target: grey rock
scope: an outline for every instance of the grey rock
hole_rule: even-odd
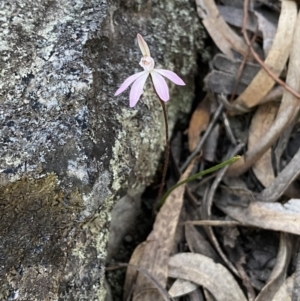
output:
[[[164,147],[164,129],[161,109],[154,93],[147,88],[142,99],[134,109],[128,108],[128,92],[117,98],[112,95],[126,77],[141,70],[138,64],[141,55],[136,44],[136,33],[141,33],[149,44],[153,56],[159,64],[180,74],[187,84],[184,88],[171,86],[171,101],[167,104],[171,130],[177,118],[188,111],[193,97],[197,55],[202,48],[203,33],[192,1],[185,0],[171,1],[156,1],[46,0],[40,1],[18,0],[2,0],[0,7],[0,178],[0,300],[40,301],[45,300],[105,300],[104,275],[110,221],[112,208],[119,198],[126,195],[128,188],[138,195],[150,181],[157,167],[158,160]]]

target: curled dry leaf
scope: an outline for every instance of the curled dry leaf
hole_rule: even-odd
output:
[[[259,140],[264,138],[265,135],[269,130],[274,120],[278,110],[278,105],[275,103],[270,103],[259,106],[252,119],[249,131],[248,144],[248,150],[254,149],[256,145]],[[260,159],[255,162],[252,169],[255,175],[262,185],[266,187],[271,184],[275,177],[272,164],[272,154],[271,149],[268,149]]]
[[[188,295],[189,299],[189,301],[216,301],[213,299],[208,299],[206,296],[205,299],[202,292],[203,291],[198,288],[198,289],[192,292]]]
[[[295,1],[284,0],[282,3],[282,7],[277,30],[272,46],[264,63],[271,69],[273,73],[279,76],[284,68],[290,53],[290,51],[293,39],[293,35],[297,17],[297,5]],[[249,108],[254,106],[262,100],[272,88],[276,82],[266,73],[266,71],[262,69],[255,77],[247,88],[238,98],[235,103]]]
[[[191,252],[201,254],[213,259],[214,261],[219,263],[220,262],[220,258],[214,249],[211,245],[208,240],[206,240],[202,234],[198,231],[197,230],[194,225],[187,223],[185,225],[185,237],[189,248]]]
[[[266,11],[262,12],[258,10],[255,10],[254,13],[256,15],[258,23],[258,29],[262,32],[263,36],[263,49],[266,56],[269,52],[273,44],[275,35],[276,33],[276,29],[277,25],[275,21],[275,19],[272,23],[265,15]]]
[[[179,278],[191,281],[202,286],[212,294],[217,301],[246,301],[246,298],[234,278],[226,268],[220,264],[216,264],[213,260],[203,255],[190,253],[180,253],[171,257],[169,261],[169,277],[175,278]]]
[[[189,281],[181,279],[177,279],[173,284],[169,290],[169,293],[171,297],[176,298],[174,297],[179,297],[190,293],[196,290],[198,287],[197,285]]]
[[[255,227],[277,231],[280,231],[300,235],[300,199],[292,199],[283,205],[279,203],[270,203],[255,201],[250,202],[247,208],[229,205],[228,203],[216,198],[215,201],[216,206],[232,218],[238,221],[243,225],[253,226]]]
[[[282,286],[284,282],[286,277],[286,273],[289,263],[291,255],[292,248],[291,237],[285,233],[281,233],[279,250],[277,255],[276,264],[269,278],[267,283],[261,291],[255,300],[255,301],[259,301],[272,300],[274,296],[278,290],[278,287]],[[284,300],[286,299],[281,299]]]
[[[167,291],[151,274],[145,269],[138,266],[133,265],[125,263],[118,263],[117,266],[120,267],[129,267],[136,270],[140,273],[144,275],[149,281],[149,282],[153,284],[153,288],[155,288],[160,294],[161,300],[170,301],[171,301],[171,299]],[[152,295],[150,291],[150,296]],[[151,300],[153,299],[149,299],[147,300]],[[125,300],[130,300],[128,299],[127,299]]]
[[[300,108],[299,105],[299,99],[286,90],[285,89],[281,104],[275,120],[270,129],[262,139],[260,139],[255,148],[249,151],[238,161],[234,163],[228,168],[227,175],[238,176],[246,171],[266,152],[279,137],[287,126],[292,123],[295,118],[296,118]],[[299,54],[300,44],[300,13],[298,16],[294,33],[292,48],[290,57],[286,83],[296,91],[300,91],[300,58]],[[282,1],[282,6],[291,5],[296,9],[296,3],[293,1]],[[291,15],[288,19],[288,25],[290,22],[290,17],[292,21],[295,13],[292,9]],[[257,97],[258,90],[253,90],[251,93]]]
[[[206,289],[203,290],[205,297],[205,301],[216,301],[216,300],[212,294]]]
[[[126,271],[125,284],[124,282],[123,293],[123,299],[125,300],[129,300],[129,298],[133,290],[133,289],[136,279],[138,271],[134,268],[131,266],[139,266],[143,255],[145,245],[145,241],[137,246],[131,256],[128,267]]]
[[[258,195],[258,199],[265,202],[273,202],[277,201],[286,190],[292,183],[300,174],[300,149],[299,149],[287,166],[283,169],[271,184],[266,188]]]
[[[285,281],[279,288],[272,300],[273,301],[291,301],[292,299],[292,294],[294,283],[294,273],[292,276],[288,277]]]
[[[232,49],[244,56],[247,56],[248,49],[245,43],[242,38],[237,35],[226,23],[219,13],[218,9],[214,1],[210,0],[196,0],[197,10],[199,17],[203,19],[203,23],[205,27],[216,44],[223,53],[233,60],[234,60]]]
[[[142,251],[143,252],[139,257],[139,266],[144,269],[163,287],[165,287],[168,275],[168,262],[170,253],[172,249],[177,226],[180,215],[183,202],[183,198],[185,189],[185,184],[173,190],[166,200],[163,206],[157,215],[153,228],[146,241]],[[142,273],[138,273],[135,287],[133,295],[133,301],[159,301],[163,299],[160,293],[147,278]],[[189,175],[194,163],[192,162],[180,179],[179,182],[184,181]]]
[[[210,95],[206,94],[205,98],[200,102],[195,111],[194,111],[190,120],[188,131],[188,135],[189,151],[192,152],[195,150],[200,141],[200,135],[206,130],[210,120]]]

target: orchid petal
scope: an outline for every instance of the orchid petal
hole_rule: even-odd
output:
[[[147,44],[143,38],[140,34],[137,34],[138,44],[141,51],[143,55],[144,56],[146,56],[151,57],[149,48]]]
[[[177,85],[183,85],[181,86],[185,85],[185,84],[181,78],[175,73],[169,70],[161,69],[156,69],[154,70],[164,76]]]
[[[169,100],[169,89],[165,80],[160,74],[156,72],[157,70],[155,69],[151,71],[151,74],[153,82],[154,88],[161,100],[165,101],[165,102]]]
[[[143,92],[144,85],[149,75],[149,72],[143,71],[144,74],[137,79],[133,84],[131,88],[130,95],[130,107],[134,107],[138,101],[140,97]]]
[[[127,78],[122,84],[119,89],[115,92],[114,96],[116,96],[120,94],[128,88],[131,84],[145,73],[149,73],[145,71],[143,71],[138,73],[137,73]]]

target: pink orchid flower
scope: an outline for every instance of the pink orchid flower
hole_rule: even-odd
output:
[[[139,64],[144,68],[144,71],[135,74],[127,78],[116,92],[115,95],[116,96],[120,94],[124,91],[133,83],[130,93],[130,107],[134,107],[142,95],[144,86],[149,74],[151,75],[152,81],[156,92],[161,100],[165,101],[165,102],[169,100],[169,89],[165,80],[163,76],[170,80],[177,85],[185,85],[182,79],[172,71],[163,69],[155,69],[154,67],[155,63],[152,57],[150,56],[150,52],[147,44],[139,33],[137,36],[139,47],[143,55]]]

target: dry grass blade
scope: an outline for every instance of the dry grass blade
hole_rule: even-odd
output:
[[[265,189],[264,189],[258,197],[259,200],[266,202],[273,202],[277,201],[280,197],[294,180],[300,175],[300,149],[299,149],[287,166],[283,169],[271,184]]]
[[[226,268],[220,264],[216,264],[213,260],[203,255],[190,253],[180,253],[171,257],[169,261],[169,277],[175,278],[179,278],[191,281],[206,288],[214,297],[218,301],[246,301],[246,298],[234,278]]]
[[[254,148],[259,140],[264,138],[265,135],[269,130],[276,116],[278,109],[278,105],[275,103],[270,103],[259,106],[252,119],[249,131],[248,144],[248,151]],[[266,187],[270,185],[275,177],[272,164],[272,154],[271,149],[268,149],[260,159],[254,164],[252,169],[255,175],[262,185]]]
[[[183,198],[185,189],[185,185],[182,185],[173,190],[166,200],[163,206],[157,215],[152,231],[149,235],[145,244],[143,252],[140,261],[140,267],[148,271],[162,287],[165,287],[168,275],[168,263],[169,257],[173,244],[176,230],[183,202]],[[133,300],[136,301],[140,300],[157,301],[161,300],[162,296],[153,286],[143,274],[139,273],[137,277],[136,288],[135,286]],[[193,166],[193,161],[179,180],[179,182],[184,181],[188,176]]]
[[[281,104],[278,113],[274,122],[270,129],[262,139],[260,139],[255,148],[247,152],[239,161],[234,163],[228,168],[227,175],[238,176],[246,171],[266,152],[279,137],[284,130],[296,117],[299,111],[299,99],[289,92],[290,91],[285,90],[283,96]],[[300,90],[300,58],[299,54],[300,44],[300,13],[297,18],[296,27],[294,34],[292,48],[289,62],[289,66],[286,81],[288,85],[296,90]],[[293,1],[283,1],[283,4],[287,2],[296,5]],[[258,91],[253,91],[254,95],[256,95]]]
[[[284,283],[280,287],[275,295],[272,300],[273,301],[291,301],[292,299],[292,293],[294,281],[294,273],[293,275],[286,279]]]
[[[291,255],[292,249],[291,237],[285,233],[281,233],[279,250],[277,256],[276,264],[268,280],[268,282],[254,301],[259,301],[272,300],[278,289],[284,282],[286,277],[286,273],[290,259]]]
[[[290,51],[292,43],[294,30],[296,24],[297,14],[297,4],[293,1],[284,0],[282,3],[282,7],[277,30],[273,44],[264,63],[272,70],[274,75],[279,76],[286,64]],[[238,104],[250,108],[256,105],[265,97],[275,84],[275,81],[269,76],[265,70],[262,69],[255,77],[247,88],[237,99],[234,104]]]
[[[290,233],[300,235],[300,199],[292,199],[284,205],[277,203],[268,203],[264,202],[252,201],[247,208],[229,205],[228,203],[215,199],[215,205],[232,218],[238,221],[244,225],[253,226],[260,228]]]
[[[196,0],[197,10],[199,17],[203,19],[203,23],[205,27],[216,44],[223,53],[233,60],[234,58],[232,51],[232,49],[239,53],[245,57],[247,56],[248,50],[247,46],[241,37],[234,33],[227,24],[224,20],[219,13],[218,9],[213,0]]]

